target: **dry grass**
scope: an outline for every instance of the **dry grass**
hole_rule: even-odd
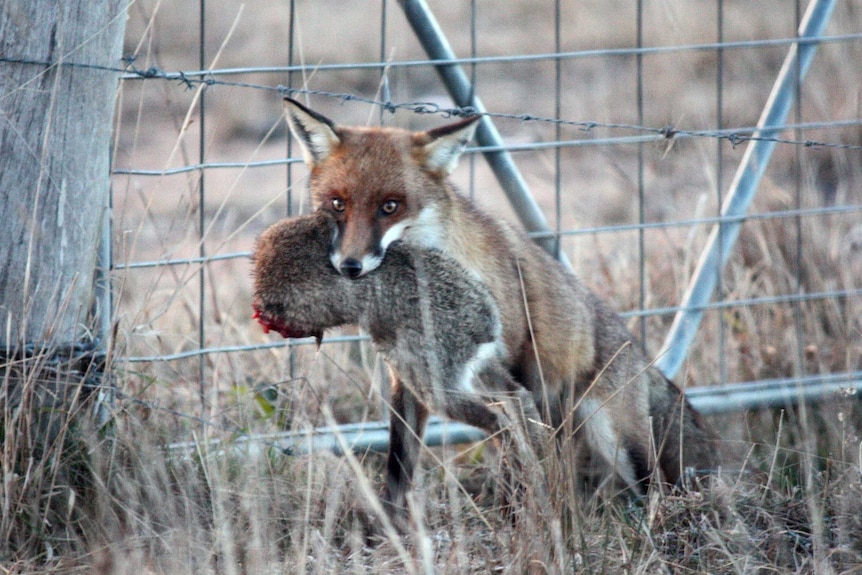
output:
[[[794,431],[753,443],[746,471],[724,471],[700,491],[650,494],[644,501],[588,497],[568,472],[570,461],[547,460],[543,468],[515,471],[524,486],[512,517],[502,511],[497,495],[498,461],[494,445],[440,448],[425,454],[413,499],[416,522],[403,538],[380,530],[378,491],[383,457],[376,454],[347,458],[323,454],[291,457],[270,448],[248,452],[229,443],[216,449],[202,441],[185,450],[167,450],[164,445],[175,438],[172,415],[126,403],[108,431],[97,432],[77,417],[74,430],[44,458],[15,460],[17,472],[6,480],[14,514],[4,514],[4,567],[8,572],[185,573],[519,573],[790,572],[855,572],[862,563],[862,484],[858,462],[859,437],[848,426],[834,430],[816,414],[804,426],[797,413],[782,422],[782,429]],[[811,439],[821,434],[833,440],[832,451],[817,455]],[[7,453],[22,452],[21,435],[6,435]],[[841,407],[845,422],[859,404],[849,401]],[[547,477],[551,498],[534,488]],[[302,429],[313,423],[298,416],[291,426]]]
[[[3,402],[0,571],[14,573],[647,573],[858,572],[862,567],[862,484],[859,403],[855,397],[839,397],[822,405],[711,418],[722,436],[725,467],[702,491],[651,494],[645,501],[593,497],[572,479],[570,453],[523,474],[525,489],[513,521],[499,510],[497,449],[492,445],[439,448],[425,454],[415,493],[416,522],[407,536],[369,539],[383,464],[380,454],[287,456],[268,447],[252,453],[230,447],[239,436],[382,418],[378,363],[366,343],[211,355],[206,358],[204,395],[199,395],[198,359],[144,363],[114,362],[111,374],[122,396],[109,428],[93,429],[78,375],[47,377],[42,364],[5,372],[4,391],[15,383],[16,400]],[[285,169],[207,170],[204,232],[198,229],[200,175],[114,177],[117,262],[197,255],[202,234],[209,254],[251,249],[255,235],[287,211]],[[758,379],[862,369],[862,298],[856,297],[742,307],[707,314],[685,372],[695,386]],[[747,222],[722,282],[727,299],[860,288],[862,244],[857,213]],[[198,348],[198,266],[173,266],[116,272],[117,330],[113,356],[159,355]],[[123,85],[115,166],[158,169],[196,162],[198,121],[182,126],[195,94],[170,83],[151,81]],[[636,147],[563,148],[560,226],[565,229],[638,221]],[[715,215],[718,195],[715,141],[696,139],[645,147],[646,221],[669,221]],[[787,147],[779,147],[754,211],[860,204],[859,152]],[[207,92],[207,160],[241,161],[284,157],[286,142],[279,99],[269,92],[215,86]],[[645,123],[650,126],[715,127],[715,53],[695,51],[645,58]],[[300,4],[298,54],[309,64],[377,60],[379,49],[377,5],[326,0]],[[208,51],[223,67],[285,63],[287,7],[260,3],[244,6],[209,0]],[[634,59],[630,56],[564,60],[562,116],[568,119],[636,123]],[[125,44],[140,68],[196,69],[196,3],[164,0],[134,3]],[[620,311],[639,307],[639,256],[634,232],[567,236],[562,244],[582,278]],[[205,346],[268,342],[249,319],[249,262],[240,259],[206,264]],[[859,43],[823,46],[804,88],[801,116],[806,121],[859,117]],[[478,55],[551,52],[553,35],[551,4],[525,1],[479,7]],[[677,305],[703,244],[707,228],[680,226],[646,232],[646,306]],[[547,62],[478,66],[477,90],[492,112],[553,116],[553,65]],[[725,52],[724,125],[754,125],[785,48],[760,48]],[[564,2],[563,50],[632,46],[635,32],[633,6],[609,10],[606,2]],[[645,43],[662,46],[714,40],[714,1],[646,2]],[[725,40],[792,36],[793,11],[777,0],[752,7],[726,3]],[[556,218],[553,151],[516,154],[516,161],[551,222]],[[446,101],[432,70],[397,67],[387,73],[393,101]],[[488,210],[513,217],[481,158],[458,171],[458,184]],[[308,73],[310,88],[374,96],[380,73],[355,71]],[[459,54],[469,54],[469,2],[437,2],[432,5]],[[394,60],[424,57],[391,1],[387,47]],[[314,107],[345,123],[377,122],[379,111],[364,105],[320,98]],[[536,122],[502,121],[498,125],[509,142],[552,141],[554,127]],[[855,32],[862,6],[850,1],[838,6],[829,33]],[[859,128],[804,132],[801,137],[860,144]],[[721,176],[725,190],[743,150],[725,143]],[[648,319],[648,348],[657,350],[671,317]],[[441,121],[400,112],[385,122],[417,128]],[[293,169],[292,210],[304,208],[303,171]],[[254,75],[241,80],[271,85],[288,83],[284,76]],[[166,449],[174,441],[197,442],[188,452]],[[531,488],[542,478],[548,482],[550,498]],[[583,138],[575,128],[563,128],[562,139]],[[211,437],[226,441],[226,449],[211,447]]]

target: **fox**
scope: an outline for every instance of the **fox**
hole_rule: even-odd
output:
[[[449,256],[487,287],[501,316],[503,349],[500,362],[531,396],[545,424],[552,428],[559,448],[569,443],[585,447],[590,461],[622,487],[637,495],[644,494],[652,481],[676,486],[689,470],[710,471],[718,463],[713,434],[676,385],[664,376],[651,362],[617,313],[521,230],[501,218],[491,216],[457,190],[450,177],[482,117],[475,115],[421,132],[397,128],[343,126],[291,98],[284,99],[285,117],[309,170],[308,187],[313,209],[329,214],[336,223],[328,257],[333,268],[344,277],[356,280],[375,274],[393,246],[404,244],[436,250]],[[399,453],[402,429],[394,430],[394,459],[411,468],[410,454]],[[397,408],[408,411],[422,409],[408,390]],[[402,389],[403,382],[394,380],[393,389]]]
[[[253,254],[253,316],[268,334],[272,330],[287,338],[315,338],[319,344],[325,330],[344,325],[360,325],[370,336],[374,345],[384,358],[393,381],[403,382],[391,395],[390,444],[382,499],[391,518],[403,521],[407,510],[406,498],[418,458],[423,432],[430,411],[482,429],[494,438],[512,438],[507,444],[524,446],[533,457],[542,457],[545,441],[541,419],[531,395],[515,381],[500,359],[504,353],[500,315],[495,301],[483,284],[454,260],[437,251],[405,244],[392,245],[375,273],[352,279],[337,272],[328,259],[336,222],[325,212],[319,211],[312,214],[284,219],[269,226],[258,239]],[[502,404],[503,410],[489,407]]]

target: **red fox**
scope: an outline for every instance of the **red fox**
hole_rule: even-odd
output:
[[[388,248],[398,241],[439,250],[455,260],[488,287],[500,312],[504,350],[502,361],[518,383],[530,392],[545,422],[557,431],[558,446],[571,439],[560,435],[570,428],[585,442],[592,461],[602,462],[621,483],[639,494],[652,477],[675,484],[685,469],[711,470],[717,461],[711,434],[677,387],[652,366],[618,315],[521,231],[480,211],[471,201],[455,191],[448,178],[475,129],[478,117],[471,117],[427,131],[415,132],[392,128],[344,127],[287,97],[284,108],[291,131],[300,144],[310,172],[309,185],[313,208],[330,214],[335,223],[329,261],[346,278],[361,278],[379,267]],[[411,455],[400,452],[399,430],[395,429],[390,459],[404,463]],[[419,409],[409,391],[404,391],[403,405],[397,407],[406,411]],[[397,379],[391,383],[398,394],[405,383]]]
[[[324,211],[274,223],[259,238],[254,254],[254,316],[267,331],[274,330],[289,338],[320,337],[325,329],[348,324],[362,325],[385,358],[394,380],[404,382],[391,399],[393,407],[391,453],[402,454],[388,464],[384,501],[392,516],[404,518],[405,497],[419,452],[422,433],[429,409],[485,430],[492,435],[524,432],[526,442],[539,458],[544,448],[543,428],[531,395],[513,379],[500,360],[504,353],[501,324],[496,304],[483,284],[454,261],[437,251],[403,245],[391,246],[381,267],[374,273],[352,280],[339,274],[327,261],[335,223]],[[489,402],[506,404],[503,414],[486,406]],[[508,423],[513,418],[516,429]]]

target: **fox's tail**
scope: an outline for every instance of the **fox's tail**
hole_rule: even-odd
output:
[[[674,485],[687,468],[693,468],[695,472],[706,472],[714,470],[717,465],[716,442],[714,437],[702,422],[700,414],[693,408],[679,389],[656,369],[650,369],[650,413],[653,423],[653,431],[658,451],[658,463],[666,481]]]

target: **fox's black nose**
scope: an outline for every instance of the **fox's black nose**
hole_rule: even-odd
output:
[[[350,258],[343,261],[340,266],[340,273],[345,276],[352,279],[358,278],[362,271],[362,263],[356,259]]]

